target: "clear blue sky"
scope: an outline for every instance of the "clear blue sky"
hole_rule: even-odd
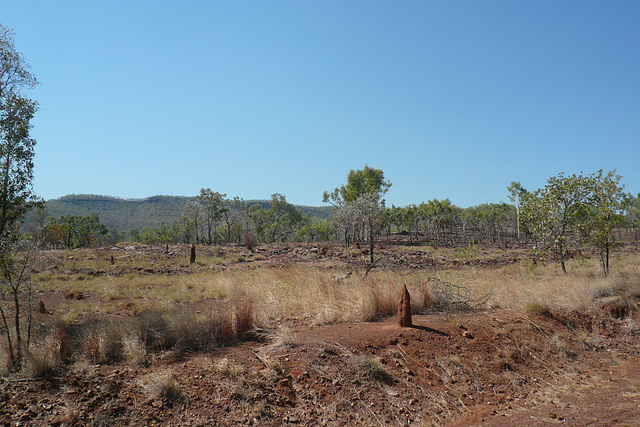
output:
[[[386,197],[388,204],[403,205],[444,197],[461,207],[508,200],[506,186],[518,180],[529,190],[540,189],[553,174],[617,170],[628,192],[640,193],[640,1],[157,1],[22,1],[4,1],[0,9],[0,23],[16,30],[16,43],[42,84],[27,94],[41,103],[32,136],[36,137],[35,192],[46,199],[86,192],[134,199],[155,195],[196,195],[202,187],[247,199],[265,199],[278,191],[294,204],[321,205],[322,193],[343,184],[349,171],[368,165],[382,170],[393,184]]]

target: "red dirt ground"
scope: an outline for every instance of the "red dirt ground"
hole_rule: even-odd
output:
[[[453,426],[640,425],[640,323],[634,318],[616,319],[605,313],[593,314],[552,312],[543,316],[499,309],[484,311],[413,316],[414,328],[400,328],[395,318],[379,322],[313,326],[288,321],[280,331],[254,335],[252,339],[205,353],[178,354],[170,351],[152,353],[146,366],[73,364],[60,376],[43,381],[18,375],[0,378],[0,426],[78,426],[170,426],[249,425],[370,426],[442,425]],[[53,307],[64,295],[46,295],[46,307]],[[176,393],[154,394],[163,383]],[[304,257],[309,249],[297,251]],[[334,258],[328,261],[340,265],[340,261]],[[273,262],[271,255],[263,263]]]
[[[210,353],[176,356],[169,353],[158,354],[147,367],[133,367],[122,364],[74,368],[60,378],[47,381],[14,379],[0,380],[0,424],[9,425],[438,425],[632,425],[639,421],[640,364],[637,358],[637,337],[627,321],[572,315],[531,316],[503,309],[470,314],[414,316],[414,328],[400,328],[394,319],[380,322],[311,327],[290,325],[288,345],[250,341]],[[144,387],[167,371],[173,374],[183,395],[179,398],[152,397]]]

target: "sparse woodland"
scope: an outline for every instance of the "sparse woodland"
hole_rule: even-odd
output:
[[[629,195],[616,171],[552,176],[542,188],[528,191],[515,181],[505,191],[512,203],[490,203],[464,208],[436,199],[403,207],[386,205],[385,196],[392,186],[381,170],[370,167],[350,171],[343,186],[324,193],[325,209],[294,206],[278,192],[268,201],[250,202],[204,187],[196,197],[155,197],[136,202],[96,196],[71,196],[45,204],[32,192],[34,144],[29,132],[37,104],[22,93],[38,83],[14,45],[13,32],[0,25],[0,360],[0,425],[444,425],[479,409],[485,418],[509,413],[518,425],[527,409],[545,408],[543,418],[584,423],[588,415],[571,411],[576,407],[596,408],[598,420],[637,420],[637,389],[625,383],[626,375],[613,376],[614,366],[636,375],[640,330],[640,256],[639,252],[640,196]],[[610,386],[617,401],[603,406],[592,390]],[[401,296],[406,328],[395,322]],[[579,404],[566,402],[576,396],[587,400]]]

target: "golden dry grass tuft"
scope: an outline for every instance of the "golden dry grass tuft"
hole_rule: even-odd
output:
[[[353,358],[362,375],[366,378],[383,382],[391,382],[392,380],[390,375],[381,363],[380,359],[373,356],[365,355],[354,355]]]
[[[142,381],[142,387],[149,398],[154,399],[164,399],[170,402],[178,402],[184,400],[185,396],[180,385],[171,371],[167,371],[163,372],[148,374]]]
[[[145,365],[147,353],[146,347],[139,333],[134,332],[124,336],[122,339],[122,349],[124,360],[128,363],[135,366],[140,366]]]

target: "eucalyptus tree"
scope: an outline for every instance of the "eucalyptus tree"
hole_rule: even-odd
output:
[[[556,176],[549,178],[546,186],[533,192],[523,195],[522,202],[522,210],[523,218],[532,234],[535,241],[534,249],[540,254],[553,254],[555,258],[559,260],[563,272],[567,273],[566,266],[567,250],[572,247],[577,247],[588,223],[588,212],[591,190],[588,178],[581,175],[571,175],[566,177],[564,173],[560,173]]]
[[[249,232],[248,209],[247,201],[237,196],[232,200],[227,200],[226,203],[227,208],[223,213],[225,228],[226,241],[229,243],[234,242],[238,242],[241,240],[243,232]]]
[[[520,239],[520,209],[522,201],[523,196],[529,192],[519,183],[514,181],[506,188],[509,192],[509,198],[515,206],[516,210],[516,228],[518,242]]]
[[[404,207],[402,213],[402,221],[409,233],[410,242],[416,242],[418,235],[418,226],[419,216],[418,207],[414,204]]]
[[[384,214],[386,210],[384,205],[384,201],[380,199],[380,194],[376,193],[367,193],[362,195],[351,204],[352,209],[356,219],[362,224],[362,229],[366,236],[369,246],[370,264],[373,265],[374,261],[374,255],[375,241],[376,237],[384,227]]]
[[[204,213],[204,209],[202,205],[199,201],[187,201],[182,211],[182,216],[184,231],[185,242],[190,244],[192,235],[196,243],[200,243],[200,237]]]
[[[372,228],[367,225],[369,221],[369,212],[375,211],[381,217],[375,221],[376,225],[382,221],[382,216],[385,209],[383,197],[392,184],[384,178],[384,171],[366,166],[361,170],[351,170],[347,177],[347,183],[330,193],[325,191],[323,195],[323,202],[332,204],[335,208],[332,214],[332,221],[337,228],[343,230],[345,245],[349,245],[350,237],[367,236],[370,246],[374,237],[371,233]],[[371,256],[373,261],[373,250]]]
[[[38,103],[23,96],[22,90],[34,88],[38,83],[21,54],[15,48],[13,31],[0,24],[0,238],[6,239],[17,233],[16,229],[26,213],[41,202],[35,195],[32,189],[34,158],[36,141],[30,136],[31,122],[38,108]]]
[[[320,242],[332,240],[335,235],[335,228],[331,222],[326,219],[320,219],[314,218],[306,225],[297,231],[299,240],[311,242]]]
[[[638,240],[638,231],[640,228],[640,193],[638,193],[636,197],[630,194],[627,194],[624,199],[623,205],[626,224],[628,228],[628,234],[630,229],[634,240]]]
[[[247,216],[252,227],[256,238],[258,242],[263,242],[266,240],[265,233],[269,220],[269,216],[267,212],[264,208],[261,203],[255,203],[248,208]]]
[[[285,240],[295,233],[298,229],[305,226],[309,220],[309,216],[305,216],[301,211],[286,201],[286,196],[275,192],[272,196],[267,212],[268,224],[265,230],[270,242],[275,242],[281,240]]]
[[[46,229],[47,243],[54,246],[63,245],[68,249],[74,249],[80,247],[89,247],[101,245],[109,232],[108,227],[100,222],[98,213],[94,213],[84,216],[79,216],[68,214],[57,218],[49,217],[46,222],[45,229]]]
[[[440,200],[434,199],[425,203],[421,203],[418,207],[419,214],[425,225],[430,224],[435,236],[435,240],[440,244],[446,243],[445,235],[447,230],[452,231],[455,221],[459,218],[460,210],[457,206],[453,205],[449,199]]]
[[[216,243],[213,239],[217,240],[216,231],[216,224],[226,215],[228,215],[229,208],[227,205],[226,194],[222,194],[218,192],[214,192],[209,188],[202,188],[197,198],[202,205],[204,214],[205,222],[207,229],[207,243],[211,244]],[[227,235],[227,240],[230,238]]]
[[[332,204],[337,207],[354,202],[362,196],[366,194],[373,193],[378,194],[381,198],[388,190],[392,184],[385,180],[383,170],[372,168],[366,165],[363,170],[351,170],[347,177],[347,183],[330,193],[325,191],[323,195],[323,202]]]
[[[35,206],[41,205],[41,200],[35,196],[32,186],[35,148],[36,142],[31,136],[32,120],[38,108],[38,103],[24,96],[22,90],[34,88],[38,83],[21,53],[16,50],[14,39],[14,31],[0,24],[0,292],[9,291],[12,296],[13,312],[13,331],[15,338],[15,348],[13,343],[9,325],[3,305],[4,301],[0,304],[0,313],[9,348],[9,355],[12,367],[16,369],[20,367],[23,357],[23,344],[20,319],[23,315],[21,299],[25,290],[30,290],[29,268],[30,256],[20,246],[22,240],[18,230],[25,214]]]
[[[504,203],[485,203],[476,206],[470,207],[464,210],[464,214],[466,225],[476,231],[482,238],[491,240],[495,243],[499,239],[504,236],[509,229],[513,218],[513,207]]]
[[[609,274],[610,266],[610,253],[612,248],[616,243],[614,230],[621,227],[625,224],[624,209],[624,201],[627,196],[624,192],[624,186],[620,184],[621,176],[612,171],[604,174],[603,169],[585,178],[585,183],[588,187],[589,195],[589,206],[587,226],[588,230],[588,240],[599,253],[605,275]]]

